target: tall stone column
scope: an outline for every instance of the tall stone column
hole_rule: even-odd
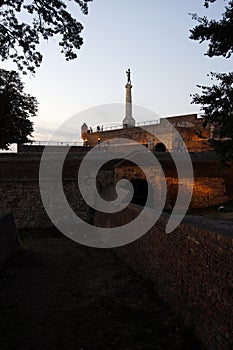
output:
[[[124,128],[129,127],[134,127],[135,125],[135,121],[132,115],[132,91],[131,93],[132,87],[130,75],[130,70],[127,71],[128,81],[126,85],[125,84],[126,92],[126,96],[125,117],[123,121],[123,126]]]
[[[131,84],[127,84],[125,85],[126,91],[126,111],[125,109],[126,114],[126,118],[130,119],[134,118],[132,116],[132,91],[131,93],[132,86]]]

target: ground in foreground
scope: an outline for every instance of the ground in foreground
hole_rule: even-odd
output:
[[[95,249],[82,246],[64,237],[54,229],[44,231],[35,230],[21,232],[23,250],[5,269],[0,276],[0,348],[5,350],[24,349],[74,350],[137,349],[166,349],[199,350],[203,348],[191,331],[186,329],[172,312],[169,307],[158,298],[151,283],[144,280],[121,261],[115,254],[113,250]]]

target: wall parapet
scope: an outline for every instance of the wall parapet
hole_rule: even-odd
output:
[[[193,327],[197,335],[207,347],[208,349],[221,350],[229,349],[233,342],[233,322],[232,318],[233,310],[233,273],[232,269],[233,263],[233,235],[232,224],[221,222],[209,219],[205,222],[205,217],[187,217],[172,234],[165,234],[165,228],[169,217],[163,213],[159,220],[148,233],[133,243],[115,249],[116,253],[128,262],[133,268],[152,280],[159,294],[183,319],[186,324]],[[117,215],[112,217],[111,227],[119,226],[133,219],[140,208],[131,204],[129,207]],[[95,225],[100,226],[106,225],[106,221],[101,213],[95,213]]]

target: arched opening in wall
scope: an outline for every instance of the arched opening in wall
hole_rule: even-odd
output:
[[[156,152],[166,152],[166,147],[163,143],[159,143],[155,145],[154,150]]]
[[[132,203],[142,206],[145,206],[147,200],[148,192],[148,188],[150,191],[154,191],[150,183],[149,185],[148,182],[146,180],[142,179],[131,179],[131,182],[133,186],[134,192],[133,198],[132,199]]]

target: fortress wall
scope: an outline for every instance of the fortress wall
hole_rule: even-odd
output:
[[[13,212],[16,219],[17,227],[43,227],[51,225],[44,209],[40,194],[39,185],[39,168],[41,155],[28,155],[24,155],[1,156],[0,163],[0,213]],[[232,169],[225,169],[220,172],[217,168],[217,161],[194,161],[194,168],[195,182],[192,203],[192,207],[203,207],[215,204],[220,204],[226,200],[233,199]],[[79,165],[84,155],[73,154],[66,159],[63,169],[63,176],[64,190],[67,198],[73,210],[86,220],[91,220],[92,213],[80,194],[78,187],[78,181],[77,177]],[[123,165],[114,167],[114,162],[102,168],[97,177],[97,188],[101,191],[114,184],[114,168],[115,170],[115,182],[123,177],[130,178],[143,178],[144,174],[134,167]],[[166,175],[168,191],[166,208],[171,208],[175,202],[178,188],[177,175],[174,164],[164,155],[161,159],[162,166]],[[151,177],[157,179],[157,186],[160,185],[159,179],[160,173],[154,168]],[[57,185],[50,181],[50,186],[53,186],[54,193],[57,193]],[[184,182],[183,191],[187,185],[184,178]],[[51,167],[52,161],[47,164]]]
[[[195,179],[191,202],[189,208],[203,208],[220,204],[225,202],[232,197],[226,195],[226,187],[223,178],[219,177],[199,177]],[[170,178],[166,178],[167,184],[167,191],[168,195],[167,196],[166,209],[171,209],[174,207],[176,199],[179,185],[181,187],[181,191],[185,191],[190,188],[189,182],[185,179],[180,179]]]
[[[174,126],[184,141],[188,150],[194,152],[210,151],[212,148],[208,141],[210,134],[210,127],[203,128],[202,123],[203,123],[202,119],[197,119],[197,114],[190,114],[192,115],[187,115],[164,118],[160,118],[160,123],[151,124],[142,126],[100,131],[96,131],[93,133],[85,133],[81,136],[88,144],[88,145],[92,147],[98,144],[98,139],[102,142],[112,139],[119,138],[124,138],[131,139],[141,144],[147,145],[151,149],[153,150],[155,145],[161,142],[164,143],[169,151],[179,146],[177,143],[176,136],[174,132],[174,128],[171,127],[171,123]]]
[[[232,177],[233,173],[233,168],[219,169],[219,163],[215,160],[210,160],[206,159],[206,161],[196,159],[192,160],[194,176],[194,182],[192,199],[190,204],[190,208],[202,208],[220,204],[233,199]],[[187,178],[182,178],[178,180],[176,168],[172,160],[161,159],[160,162],[166,178],[167,188],[167,194],[166,209],[171,209],[174,205],[176,200],[179,184],[182,192],[190,188],[190,182]],[[115,167],[115,182],[116,182],[123,178],[130,179],[145,179],[145,174],[140,169],[133,165],[126,162],[124,162]],[[155,187],[159,186],[161,174],[158,167],[157,171],[154,167],[150,171],[150,183]]]
[[[160,130],[160,132],[153,130],[157,127],[147,127],[148,132],[140,128],[132,128],[107,131],[90,133],[84,136],[88,140],[88,144],[91,148],[98,144],[98,137],[101,142],[107,141],[111,139],[122,138],[130,139],[144,145],[153,150],[155,145],[162,142],[167,146],[168,151],[170,151],[177,146],[175,141],[174,141],[172,132]],[[185,128],[178,128],[179,132],[183,139],[188,150],[192,152],[203,152],[212,150],[213,148],[209,143],[206,137],[197,137],[193,130]],[[156,133],[157,137],[151,135],[150,133]]]
[[[41,154],[44,150],[46,146],[42,145],[38,145],[32,144],[33,145],[22,144],[18,144],[17,147],[17,152],[20,153],[39,153]],[[73,153],[74,152],[86,152],[88,148],[87,147],[79,146],[70,146],[70,148],[69,152]],[[66,144],[61,142],[60,144],[61,145],[49,145],[49,148],[54,152],[58,152],[60,151],[62,147],[64,148]],[[65,144],[63,146],[61,144]]]
[[[40,159],[41,155],[31,156],[19,156],[14,155],[1,158],[0,177],[0,213],[13,212],[15,217],[17,228],[24,228],[47,227],[53,225],[47,215],[41,198],[39,184],[39,175]],[[90,219],[90,212],[88,207],[81,196],[77,184],[77,175],[80,162],[80,158],[74,158],[65,160],[63,172],[63,186],[66,197],[72,209],[83,219],[89,221]],[[62,207],[58,201],[56,205],[52,202],[53,198],[47,198],[56,209],[58,217],[63,217],[63,212]],[[54,194],[58,194],[56,182],[50,181],[48,185]],[[47,165],[52,168],[52,161]]]
[[[232,231],[224,222],[219,228],[217,222],[210,222],[205,218],[196,218],[197,222],[192,221],[196,219],[187,218],[171,235],[164,234],[164,230],[167,220],[167,216],[163,215],[158,222],[147,234],[137,241],[124,247],[116,249],[118,253],[137,269],[153,280],[160,294],[178,313],[182,315],[186,322],[194,326],[198,335],[209,348],[216,350],[230,349],[230,342],[233,342],[232,333],[233,328],[232,319],[233,288],[232,263]],[[52,225],[46,214],[40,197],[38,175],[40,157],[17,156],[7,157],[1,157],[0,172],[0,213],[13,212],[16,219],[17,227],[40,227]],[[80,195],[77,185],[77,173],[81,158],[73,156],[65,162],[63,174],[64,186],[64,191],[71,206],[78,215],[89,221],[92,214]],[[125,220],[129,222],[140,211],[139,207],[131,205],[119,215],[113,215],[108,221],[105,214],[96,213],[95,220],[101,226],[107,225],[116,226],[124,224]],[[194,173],[199,175],[198,181],[202,182],[207,173],[212,184],[217,173],[216,162],[197,162],[198,167],[194,167]],[[113,179],[113,173],[112,166],[104,168],[98,179],[103,189],[111,184]],[[169,161],[163,160],[163,165],[169,177],[175,176],[175,170]],[[222,171],[222,177],[231,180],[232,169]],[[63,208],[57,204],[58,217],[62,217]],[[57,193],[56,183],[51,182],[54,192]],[[232,184],[225,187],[230,189]]]
[[[17,228],[25,228],[48,227],[53,225],[48,217],[43,205],[39,188],[38,180],[20,180],[14,181],[0,181],[0,186],[1,200],[0,209],[1,213],[8,212],[13,212],[15,217]],[[77,189],[77,182],[72,180],[63,181],[63,188],[71,208],[84,220],[89,221],[90,217],[89,209]],[[52,198],[48,198],[48,203],[53,206],[56,211],[58,219],[64,216],[63,205],[59,202],[53,203]],[[50,187],[52,186],[53,193],[58,194],[56,183],[50,183]]]
[[[11,213],[6,213],[8,214],[4,214],[0,215],[0,272],[5,262],[12,258],[20,249],[20,239],[18,235],[15,223],[13,214]]]
[[[222,350],[231,349],[233,342],[233,273],[232,269],[233,263],[233,236],[232,227],[225,222],[219,224],[215,221],[201,217],[188,217],[170,234],[165,233],[168,216],[164,214],[147,234],[136,241],[125,246],[116,248],[116,253],[124,259],[130,266],[154,282],[155,288],[162,299],[169,303],[176,313],[182,317],[186,324],[194,328],[197,335],[210,350]],[[107,223],[109,227],[117,227],[133,220],[140,210],[136,205],[130,205],[129,207],[117,215],[111,217],[111,226]],[[100,213],[95,214],[95,224],[99,226],[106,226],[106,217]]]
[[[1,155],[0,164],[0,214],[3,213],[13,212],[15,217],[17,228],[26,228],[47,227],[53,225],[48,217],[41,199],[39,184],[39,174],[41,154],[32,155],[13,154],[11,155]],[[83,152],[82,155],[72,155],[66,159],[63,169],[63,185],[65,194],[69,204],[73,210],[79,217],[88,222],[92,219],[93,214],[83,199],[79,191],[78,184],[78,169],[83,156]],[[97,187],[101,190],[107,187],[113,183],[113,171],[112,167],[103,167],[102,171],[98,174]],[[62,207],[58,202],[55,206],[58,217],[63,217],[63,212]],[[56,195],[58,192],[56,183],[50,180],[49,185],[52,190]],[[56,154],[53,155],[54,160],[49,161],[48,168],[53,168],[53,161],[56,165]],[[52,198],[47,198],[53,206]]]

